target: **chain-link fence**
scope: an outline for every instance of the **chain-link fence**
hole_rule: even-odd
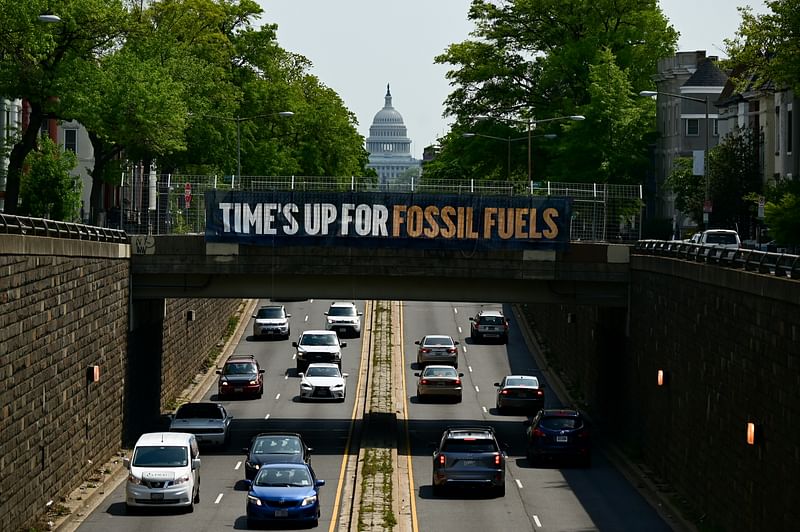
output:
[[[129,234],[184,234],[205,232],[205,213],[204,192],[215,189],[248,191],[289,190],[295,191],[424,193],[431,194],[507,195],[512,196],[528,195],[570,197],[572,202],[571,239],[577,241],[620,242],[634,242],[640,239],[643,206],[641,186],[583,183],[537,182],[507,182],[464,180],[427,180],[423,177],[412,179],[404,183],[378,183],[375,177],[355,177],[349,178],[290,176],[251,176],[235,177],[173,175],[145,176],[140,179],[133,177],[123,184],[119,191],[119,206],[109,210],[106,217],[106,226],[125,230]]]

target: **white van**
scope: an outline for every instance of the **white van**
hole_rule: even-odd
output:
[[[191,512],[194,504],[199,502],[200,468],[199,448],[194,434],[175,432],[144,433],[138,440],[130,458],[123,458],[123,464],[129,471],[126,487],[126,508],[129,513],[137,508],[150,507],[182,507]]]

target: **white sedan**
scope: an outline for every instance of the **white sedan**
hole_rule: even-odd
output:
[[[300,400],[313,399],[337,399],[344,402],[346,395],[346,383],[347,373],[342,374],[336,364],[332,363],[311,363],[305,372],[299,374],[301,379],[300,386]]]

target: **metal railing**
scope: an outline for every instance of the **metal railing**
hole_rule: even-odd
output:
[[[577,241],[620,242],[632,243],[640,239],[643,206],[641,186],[585,183],[525,182],[508,182],[465,180],[427,180],[423,178],[412,178],[405,182],[378,183],[372,177],[352,177],[346,178],[295,176],[229,176],[225,178],[211,176],[160,175],[152,185],[146,176],[126,178],[125,184],[120,190],[120,208],[109,212],[104,225],[124,230],[129,234],[173,234],[204,233],[206,220],[204,193],[209,190],[265,191],[274,190],[348,192],[387,192],[417,194],[430,194],[536,196],[564,196],[572,198],[571,239]]]
[[[682,241],[642,240],[635,243],[634,254],[663,256],[712,264],[781,277],[787,277],[793,279],[800,279],[800,255],[759,251],[751,249],[728,249],[721,246],[711,246]]]
[[[0,213],[0,233],[70,239],[102,242],[127,243],[129,239],[123,230],[104,227],[100,227],[75,223],[28,217]]]

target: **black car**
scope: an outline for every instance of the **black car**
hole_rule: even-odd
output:
[[[583,467],[591,467],[591,453],[590,430],[587,422],[580,412],[574,409],[543,409],[527,424],[525,435],[527,447],[527,458],[531,464],[535,464],[541,459],[563,457],[577,459]]]
[[[245,476],[247,480],[253,480],[261,467],[266,464],[277,463],[310,463],[312,450],[304,441],[300,434],[285,432],[260,433],[253,438],[249,447],[243,449],[247,456],[245,463]]]
[[[445,487],[467,486],[483,487],[492,491],[499,496],[505,496],[505,482],[506,454],[500,447],[492,427],[467,427],[463,428],[449,428],[444,431],[440,442],[433,454],[432,486],[434,494],[440,494]]]
[[[218,382],[218,397],[223,398],[237,396],[250,396],[261,397],[263,393],[263,375],[266,371],[261,368],[256,358],[252,355],[235,354],[230,356],[221,368],[215,372],[219,375]]]

